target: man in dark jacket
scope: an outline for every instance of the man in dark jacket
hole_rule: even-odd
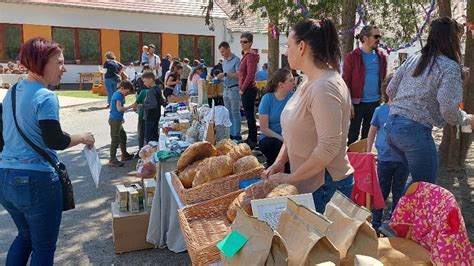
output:
[[[361,139],[367,138],[371,120],[375,109],[379,106],[381,97],[380,87],[387,74],[387,59],[382,50],[378,48],[381,37],[379,29],[374,25],[368,25],[363,28],[356,38],[360,40],[362,44],[361,48],[357,48],[346,56],[344,60],[342,77],[346,83],[351,95],[353,107],[351,110],[351,121],[348,136],[348,145],[359,139],[359,134],[361,131]]]
[[[165,81],[165,76],[166,72],[170,69],[171,61],[171,56],[170,54],[166,54],[165,58],[161,61],[161,66],[162,68],[161,79],[164,83]]]

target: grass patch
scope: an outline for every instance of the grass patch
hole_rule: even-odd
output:
[[[99,96],[98,94],[94,94],[89,90],[73,90],[69,91],[56,91],[56,94],[59,96],[75,97],[84,98],[102,99],[106,99],[108,97],[106,96]]]

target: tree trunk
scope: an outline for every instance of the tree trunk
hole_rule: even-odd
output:
[[[443,137],[440,146],[442,165],[447,168],[454,168],[463,167],[471,141],[471,134],[461,132],[459,127],[447,125],[443,129]],[[467,72],[462,75],[465,77],[463,81],[463,96],[464,108],[467,113],[473,113],[474,109],[474,98],[470,91],[471,91],[474,86],[474,76]],[[472,69],[474,66],[474,43],[472,37],[471,32],[467,32],[465,55],[465,65]],[[439,10],[440,16],[451,16],[450,0],[438,0]],[[474,13],[472,1],[469,0],[471,11],[468,10],[468,15],[472,21]]]
[[[344,4],[342,10],[342,22],[341,29],[344,30],[348,29],[353,28],[355,24],[356,16],[357,0],[344,0]],[[343,57],[354,49],[354,32],[343,35],[341,39],[341,51]]]
[[[438,8],[439,13],[440,17],[452,17],[451,4],[451,0],[437,0]]]
[[[280,34],[277,30],[276,38],[274,38],[272,31],[268,31],[268,80],[270,79],[272,75],[279,67],[279,59],[280,55],[279,46],[279,38]],[[270,16],[269,19],[269,23],[273,24],[274,25],[278,25],[279,23],[279,19],[278,14],[275,16]]]

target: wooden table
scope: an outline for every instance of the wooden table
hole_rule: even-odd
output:
[[[100,72],[85,72],[83,73],[78,73],[80,77],[79,78],[79,89],[83,90],[83,84],[86,83],[94,83],[95,81],[103,83],[103,74]]]

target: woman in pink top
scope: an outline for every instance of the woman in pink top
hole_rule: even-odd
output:
[[[245,32],[241,34],[240,43],[242,50],[242,57],[239,70],[239,84],[241,99],[247,121],[249,134],[248,137],[245,141],[252,149],[257,145],[257,130],[255,114],[255,103],[258,90],[255,81],[257,66],[260,57],[252,51],[253,35],[249,32]]]
[[[300,70],[306,74],[307,80],[300,85],[293,96],[286,105],[281,116],[281,124],[284,143],[274,164],[263,173],[263,177],[279,183],[290,183],[296,185],[300,193],[312,193],[317,211],[323,213],[326,205],[337,189],[350,197],[354,181],[352,176],[353,170],[349,163],[346,151],[346,146],[350,117],[351,99],[347,88],[339,72],[339,64],[341,57],[340,46],[336,29],[332,21],[328,19],[323,19],[319,21],[311,19],[298,23],[289,34],[287,54],[290,67],[296,70]],[[290,161],[291,174],[284,174],[285,163]]]

